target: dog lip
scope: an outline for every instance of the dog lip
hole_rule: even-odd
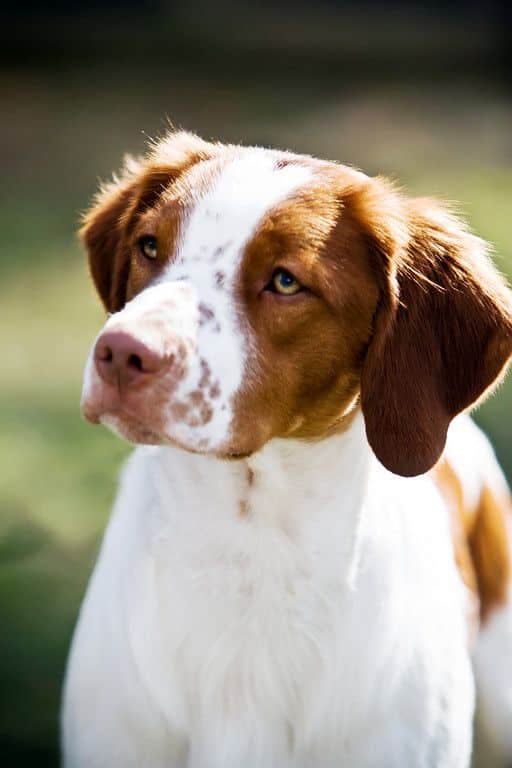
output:
[[[139,417],[137,413],[137,393],[130,393],[136,395],[133,402],[129,401],[134,399],[124,393],[120,393],[116,388],[108,386],[104,386],[99,395],[95,393],[91,396],[84,396],[81,403],[81,410],[82,414],[87,421],[95,425],[102,423],[105,417],[111,416],[115,416],[123,420],[128,420],[143,426],[143,422]]]
[[[204,455],[208,453],[213,453],[223,460],[233,462],[240,461],[248,458],[252,455],[253,451],[229,451],[217,453],[213,451],[205,451],[177,440],[168,435],[160,433],[147,426],[123,404],[118,403],[100,409],[88,408],[87,404],[82,404],[82,413],[87,420],[95,425],[100,424],[115,431],[124,439],[134,444],[145,445],[172,445],[189,453]]]
[[[100,422],[103,426],[113,429],[121,437],[131,443],[140,445],[173,446],[189,453],[204,455],[204,451],[199,450],[166,434],[159,433],[146,426],[143,422],[125,410],[120,408],[115,408],[104,412],[100,418]]]
[[[169,441],[165,436],[160,434],[156,431],[147,426],[135,416],[126,410],[118,407],[106,409],[97,421],[107,427],[110,427],[110,420],[115,419],[115,426],[124,437],[131,442],[142,444],[163,444]]]
[[[92,408],[86,402],[81,404],[81,412],[84,419],[93,425],[97,425],[101,423],[101,415],[96,408]]]

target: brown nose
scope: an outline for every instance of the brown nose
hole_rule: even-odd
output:
[[[118,386],[122,388],[141,381],[147,377],[158,372],[164,364],[164,359],[155,352],[149,349],[144,343],[127,333],[119,331],[107,331],[99,337],[95,346],[94,353],[95,364],[99,375],[106,383]]]

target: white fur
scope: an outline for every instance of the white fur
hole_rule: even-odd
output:
[[[276,170],[274,157],[261,148],[245,150],[243,156],[229,162],[198,199],[189,218],[182,227],[183,234],[176,256],[155,284],[144,290],[108,321],[102,332],[117,330],[132,332],[142,341],[159,352],[177,340],[185,344],[187,372],[169,404],[163,436],[191,449],[209,451],[218,449],[228,437],[233,415],[231,405],[233,396],[240,387],[250,338],[241,332],[236,303],[235,284],[244,247],[265,213],[310,179],[311,171],[304,166],[292,165]],[[192,404],[191,395],[198,390],[205,370],[209,371],[209,386],[201,388],[205,403],[211,410],[212,418],[205,424],[198,423],[200,408]],[[87,401],[99,381],[90,356],[84,377],[83,402]],[[116,416],[108,415],[101,420],[122,435],[122,423]],[[178,404],[187,407],[186,417],[178,418],[170,410]],[[211,387],[216,387],[219,394],[212,398]],[[222,274],[222,287],[218,283],[218,274]]]
[[[276,439],[248,459],[231,462],[166,446],[137,448],[124,471],[120,491],[80,616],[69,661],[63,708],[63,743],[66,768],[422,768],[467,768],[470,758],[474,693],[465,620],[466,596],[455,567],[447,511],[430,477],[406,479],[389,474],[372,458],[360,413],[346,433],[312,444]],[[230,433],[233,399],[245,375],[246,351],[253,341],[239,321],[234,289],[242,251],[265,212],[310,178],[307,168],[292,165],[276,170],[271,156],[254,148],[226,166],[196,202],[179,243],[177,256],[162,277],[107,322],[108,330],[136,331],[140,341],[166,354],[184,348],[186,371],[168,406],[191,403],[206,366],[220,395],[205,394],[214,414],[206,424],[192,424],[193,408],[181,419],[168,413],[163,430],[169,439],[197,450],[214,451]],[[474,469],[483,437],[463,419],[451,430],[447,451],[459,464],[472,498],[479,491]],[[491,625],[478,665],[492,667],[492,651],[502,634]],[[90,360],[85,375],[84,400],[99,384]],[[122,432],[116,416],[106,422]],[[217,272],[223,272],[223,289],[219,290]]]
[[[277,440],[246,461],[227,462],[166,447],[137,449],[125,470],[121,489],[76,631],[67,676],[63,722],[65,761],[67,768],[132,766],[196,768],[367,768],[388,767],[463,768],[469,761],[473,699],[461,584],[455,569],[445,508],[430,478],[402,479],[389,474],[372,458],[360,416],[346,433],[313,445]],[[248,501],[249,514],[240,514],[239,501]],[[254,472],[254,484],[248,485],[248,467]]]
[[[477,725],[477,751],[475,763],[482,768],[502,768],[511,764],[512,760],[512,604],[510,599],[503,607],[496,607],[480,631],[474,648],[473,661],[478,690]],[[469,418],[461,418],[454,421],[445,453],[449,462],[461,478],[465,504],[469,509],[477,507],[483,486],[490,488],[505,510],[510,503],[510,491],[491,444],[486,437]]]

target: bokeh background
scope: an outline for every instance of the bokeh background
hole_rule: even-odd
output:
[[[506,2],[420,2],[416,3],[266,0],[162,2],[64,1],[3,4],[0,33],[0,766],[58,766],[58,705],[66,653],[77,612],[113,497],[119,465],[129,449],[106,431],[83,424],[79,412],[81,374],[88,347],[104,318],[91,286],[75,233],[80,212],[87,206],[99,178],[109,177],[125,151],[141,152],[146,138],[164,132],[167,120],[211,138],[276,146],[316,154],[393,176],[413,193],[434,194],[459,203],[477,232],[495,244],[500,270],[512,273],[512,103],[509,75],[510,4]],[[477,420],[489,430],[507,474],[512,477],[511,381],[478,411]]]

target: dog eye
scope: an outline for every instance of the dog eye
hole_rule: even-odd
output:
[[[298,280],[289,272],[283,269],[279,269],[274,272],[270,283],[268,289],[276,293],[283,295],[293,295],[302,290],[302,287]]]
[[[155,237],[149,236],[144,236],[139,241],[139,247],[141,252],[144,257],[151,260],[155,260],[158,254],[157,247],[157,242]]]

